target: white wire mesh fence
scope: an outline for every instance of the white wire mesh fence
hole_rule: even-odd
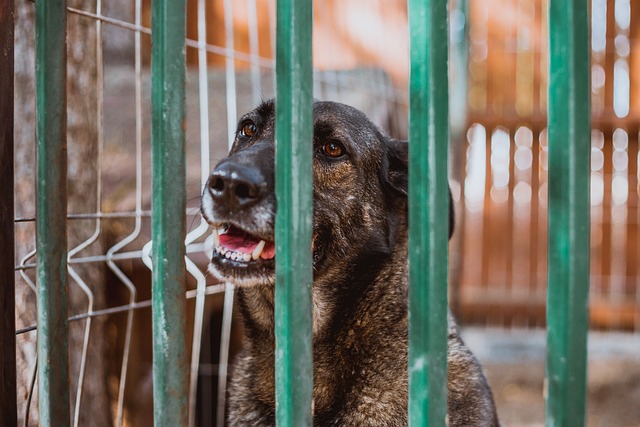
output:
[[[83,49],[80,61],[95,67],[95,89],[84,100],[93,107],[86,113],[96,130],[96,138],[83,143],[93,145],[96,173],[82,211],[69,211],[68,223],[78,225],[80,240],[71,238],[68,250],[69,292],[82,295],[70,308],[71,328],[79,328],[79,345],[71,348],[72,356],[77,362],[71,370],[72,419],[75,425],[86,425],[94,406],[87,374],[97,369],[96,355],[104,359],[108,409],[114,425],[146,425],[151,422],[150,353],[150,299],[151,239],[150,235],[149,56],[149,25],[148,4],[138,0],[130,8],[127,2],[115,0],[70,3],[68,14],[95,42],[95,47]],[[190,338],[189,425],[223,425],[228,364],[232,335],[233,286],[216,282],[205,272],[211,248],[207,224],[199,217],[199,195],[212,166],[224,156],[233,139],[237,114],[273,96],[273,54],[259,55],[273,50],[275,2],[249,0],[239,8],[230,0],[212,3],[194,0],[196,36],[186,40],[187,50],[195,55],[187,69],[187,164],[188,232],[186,236]],[[345,73],[329,72],[318,74],[315,90],[317,98],[347,99],[372,113],[381,125],[387,127],[391,119],[388,105],[403,101],[385,74],[374,69]],[[36,425],[38,421],[35,353],[28,354],[35,341],[37,327],[34,317],[25,316],[18,323],[19,347],[29,365],[29,379],[18,386],[27,393],[19,397],[19,419],[25,425]],[[20,238],[16,287],[34,295],[37,289],[34,274],[36,256],[33,212],[17,209],[16,227]],[[209,9],[221,7],[223,11],[224,45],[217,45],[207,42]],[[234,8],[247,13],[248,31],[244,50],[234,49],[235,33]],[[33,3],[25,0],[16,25],[30,27]],[[258,32],[258,10],[268,5],[268,39]],[[18,310],[32,311],[35,299],[28,296]],[[97,353],[89,350],[99,342],[101,350]]]

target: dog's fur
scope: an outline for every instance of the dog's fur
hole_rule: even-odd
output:
[[[387,137],[358,110],[338,103],[314,102],[313,217],[313,302],[314,426],[406,426],[408,413],[407,340],[407,143]],[[229,391],[229,426],[274,426],[274,259],[260,259],[246,263],[232,261],[214,252],[210,269],[217,278],[239,284],[237,296],[245,334],[244,347],[235,364]],[[275,202],[274,187],[274,101],[267,101],[240,119],[235,142],[228,157],[218,163],[202,196],[202,214],[216,228],[231,225],[259,239],[274,241]],[[448,346],[448,421],[450,426],[497,426],[498,422],[491,393],[478,363],[459,337],[456,325],[450,316]],[[451,211],[450,233],[453,227]]]

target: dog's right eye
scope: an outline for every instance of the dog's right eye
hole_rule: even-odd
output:
[[[321,148],[321,153],[328,157],[333,158],[339,158],[344,155],[346,150],[342,144],[336,141],[331,141],[324,144]]]
[[[242,126],[241,130],[241,134],[246,137],[250,138],[256,135],[257,131],[257,126],[252,122],[247,122]]]

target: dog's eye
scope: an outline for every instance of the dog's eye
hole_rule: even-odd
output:
[[[250,138],[256,135],[257,131],[257,126],[252,122],[247,122],[242,126],[241,130],[241,134],[246,137]]]
[[[336,141],[331,141],[321,146],[321,151],[325,156],[333,158],[338,158],[344,155],[346,150],[342,144]]]

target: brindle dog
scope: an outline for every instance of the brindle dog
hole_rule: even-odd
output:
[[[346,105],[329,102],[314,102],[313,217],[313,306],[314,426],[406,426],[408,409],[407,345],[407,143],[387,137],[359,111]],[[274,225],[276,206],[274,190],[274,101],[267,101],[240,119],[234,144],[227,158],[218,163],[202,195],[202,213],[214,230],[215,249],[209,269],[218,279],[238,284],[237,299],[244,327],[244,348],[236,361],[229,390],[229,426],[273,426],[275,405],[274,388]],[[455,323],[450,319],[448,343],[448,413],[450,426],[498,426],[491,392],[478,363],[459,336]],[[451,212],[450,233],[453,225]]]

